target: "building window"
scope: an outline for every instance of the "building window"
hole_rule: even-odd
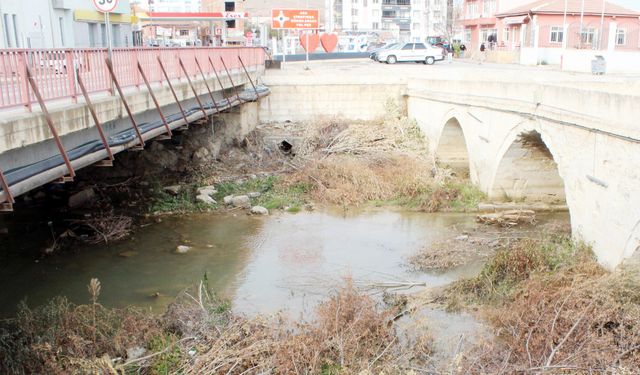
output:
[[[358,9],[352,9],[351,11],[351,15],[354,16],[358,16]]]
[[[64,23],[64,19],[63,17],[59,17],[59,22],[61,46],[64,47],[65,47],[66,43],[65,42]]]
[[[616,45],[625,45],[626,43],[626,30],[624,29],[618,29],[616,32]]]
[[[550,42],[555,43],[563,43],[564,37],[564,32],[563,27],[557,26],[552,26],[550,32]]]
[[[13,24],[15,40],[15,44],[17,48],[20,48],[21,47],[19,34],[18,33],[18,24],[17,15],[15,14],[14,13],[12,17],[13,19]]]
[[[353,22],[352,25],[352,30],[358,30],[358,24],[357,22]]]
[[[229,28],[233,29],[236,28],[236,21],[235,19],[233,20],[226,20],[226,27]]]
[[[372,10],[372,16],[375,18],[379,18],[380,14],[380,10],[376,9]]]
[[[469,2],[467,5],[467,17],[468,19],[472,19],[476,18],[478,11],[478,5],[476,1],[472,1],[474,2]]]
[[[470,43],[471,41],[472,34],[472,30],[470,29],[465,29],[464,34],[464,40],[466,43]]]
[[[413,18],[416,19],[420,18],[420,13],[422,12],[418,11],[413,11]]]
[[[596,31],[595,28],[589,28],[587,29],[583,29],[582,33],[581,34],[581,42],[584,44],[593,44],[595,39],[595,35]]]
[[[413,23],[412,28],[412,29],[417,31],[418,30],[420,29],[420,24],[418,23]]]
[[[90,23],[88,24],[89,34],[89,46],[92,47],[96,47],[96,40],[97,28],[97,24],[95,23]]]
[[[379,2],[379,0],[372,0],[373,5],[374,4],[378,4]]]
[[[189,30],[180,30],[179,33],[180,36],[189,36]]]
[[[377,22],[373,22],[372,25],[372,29],[374,30],[378,30],[379,28],[379,23]]]
[[[496,4],[495,0],[483,0],[483,17],[492,17],[495,12],[496,8]]]
[[[481,29],[481,37],[480,41],[483,42],[492,42],[492,43],[496,41],[497,31],[497,29],[490,29],[486,28],[488,29]]]
[[[101,25],[100,23],[101,33],[101,46],[103,47],[107,47],[107,31],[106,26],[103,22]]]
[[[507,42],[509,41],[510,29],[508,28],[504,28],[503,31],[503,42]]]
[[[235,10],[235,2],[225,2],[225,11],[228,12],[234,12]]]
[[[6,40],[6,44],[7,48],[11,48],[12,46],[12,42],[11,35],[9,31],[9,16],[8,14],[4,14],[3,16],[4,22],[4,31]]]

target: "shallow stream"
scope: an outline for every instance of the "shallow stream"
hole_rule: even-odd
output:
[[[407,267],[407,258],[423,247],[435,241],[450,238],[477,226],[474,214],[427,213],[372,209],[364,211],[325,210],[292,214],[277,214],[267,217],[248,216],[242,213],[230,214],[200,214],[163,218],[161,222],[138,229],[131,238],[114,244],[80,247],[77,251],[35,260],[28,246],[39,241],[24,240],[3,253],[0,268],[0,315],[11,316],[20,300],[26,299],[29,305],[37,305],[57,295],[64,295],[77,304],[89,302],[87,284],[92,277],[98,278],[103,286],[98,302],[110,307],[134,305],[162,312],[179,292],[199,282],[206,273],[210,286],[222,296],[231,300],[234,311],[249,314],[277,312],[283,310],[293,317],[308,317],[317,302],[350,278],[359,286],[391,282],[425,283],[429,286],[438,286],[479,272],[484,260],[479,257],[465,265],[443,272],[416,272]],[[418,314],[427,319],[450,345],[460,336],[476,330],[477,322],[468,315],[451,314],[435,309],[425,309]],[[539,222],[568,221],[566,213],[543,216]],[[177,253],[179,245],[191,247],[186,253]]]

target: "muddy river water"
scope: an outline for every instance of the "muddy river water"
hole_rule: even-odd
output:
[[[311,312],[316,302],[340,285],[349,277],[361,285],[385,282],[419,282],[431,286],[441,285],[478,272],[483,263],[480,259],[446,272],[425,273],[412,271],[407,265],[407,257],[429,243],[454,236],[477,225],[472,214],[422,213],[375,209],[364,211],[325,210],[258,217],[241,214],[199,214],[177,217],[166,217],[160,222],[139,229],[131,238],[114,244],[82,247],[75,252],[35,260],[26,250],[4,252],[0,268],[0,313],[5,316],[12,314],[19,300],[26,299],[29,305],[37,305],[56,295],[63,295],[78,303],[88,302],[87,283],[95,276],[101,281],[102,289],[99,300],[103,305],[116,307],[135,305],[161,312],[180,291],[198,282],[206,274],[211,287],[219,294],[231,300],[235,311],[250,314],[275,312],[281,310],[297,315]],[[181,245],[190,247],[186,253],[179,253],[175,250]],[[556,213],[552,220],[564,220],[564,215]]]
[[[384,209],[371,209],[364,211],[323,210],[291,214],[278,213],[267,217],[248,216],[244,214],[199,214],[163,218],[161,222],[139,228],[130,239],[107,245],[80,247],[75,252],[35,259],[31,247],[39,241],[24,239],[3,253],[0,265],[0,316],[11,316],[20,300],[25,300],[33,307],[57,295],[63,295],[77,303],[89,303],[87,284],[91,278],[98,277],[103,287],[98,301],[108,307],[139,306],[161,313],[179,292],[198,283],[206,274],[210,287],[220,295],[231,300],[234,311],[247,314],[284,312],[294,318],[306,318],[313,314],[314,306],[349,278],[361,288],[382,283],[422,283],[429,286],[438,286],[479,272],[484,261],[482,257],[472,258],[469,263],[444,272],[416,272],[407,265],[407,258],[423,247],[436,241],[450,238],[477,226],[474,214],[404,212]],[[460,342],[459,338],[477,337],[483,326],[470,315],[449,313],[439,308],[425,307],[398,323],[400,328],[410,332],[427,327],[436,337],[435,345],[443,356],[450,356]],[[568,222],[568,215],[562,213],[539,216],[539,223]],[[185,254],[175,250],[180,246],[189,246]],[[413,286],[408,292],[421,288]]]

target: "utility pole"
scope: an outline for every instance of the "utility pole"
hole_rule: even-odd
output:
[[[584,9],[585,4],[585,0],[582,0],[581,5],[580,22],[579,45],[580,49],[582,48],[583,30]]]
[[[598,49],[602,49],[603,44],[604,30],[604,17],[606,4],[606,0],[603,0],[602,3],[602,10],[601,17],[599,41]]]

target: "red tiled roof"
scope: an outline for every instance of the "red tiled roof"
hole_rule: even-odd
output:
[[[500,17],[525,14],[531,13],[535,14],[544,13],[564,13],[565,7],[565,0],[539,0],[525,5],[506,10],[495,16]],[[605,6],[605,15],[628,16],[639,17],[640,13],[606,1]],[[593,14],[600,15],[602,12],[602,0],[584,0],[584,14]],[[567,0],[567,13],[580,13],[582,8],[582,0]]]

